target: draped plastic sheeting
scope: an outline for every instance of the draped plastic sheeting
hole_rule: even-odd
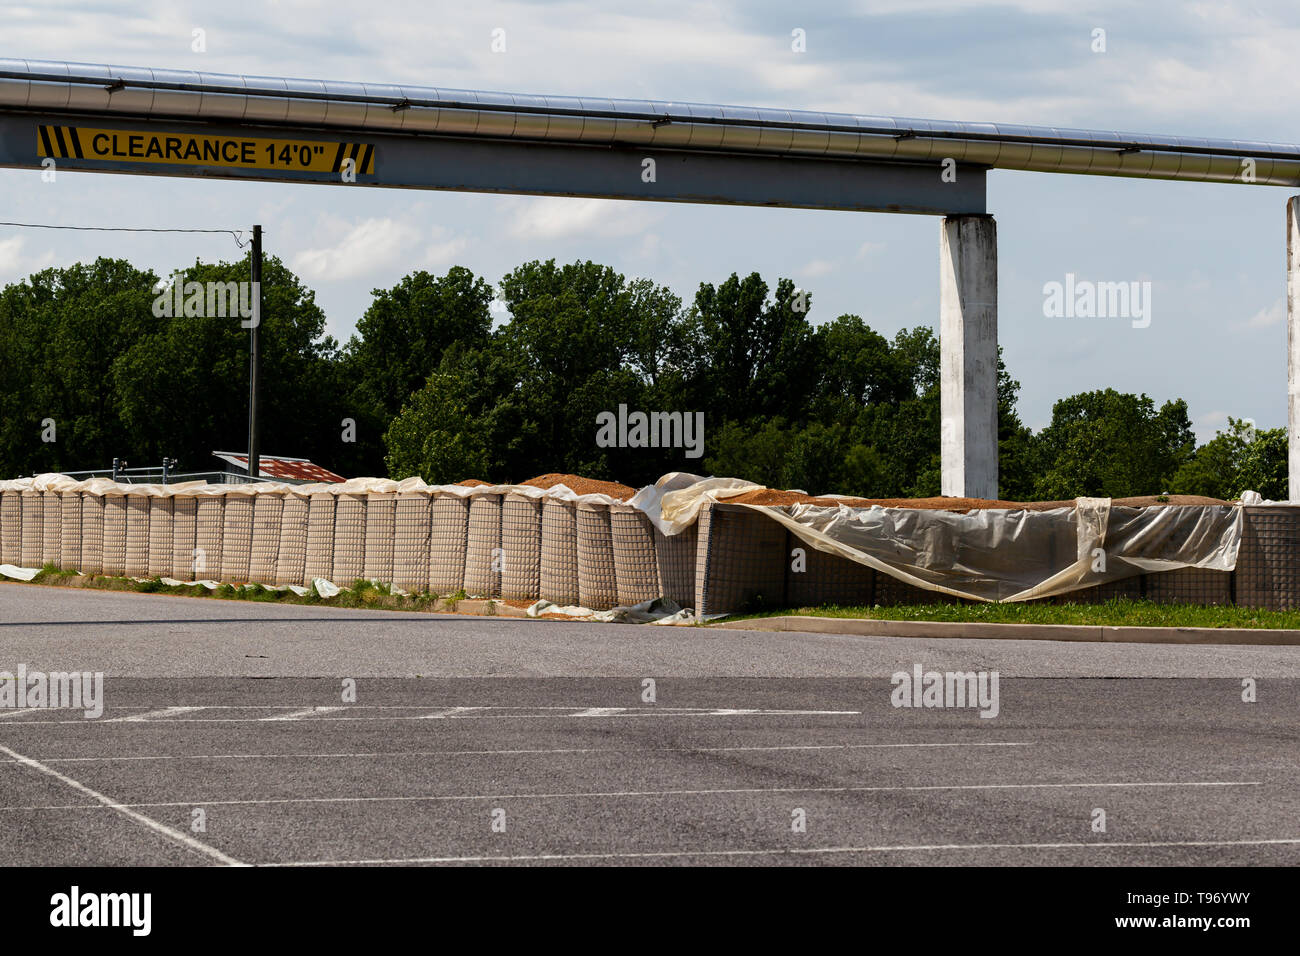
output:
[[[803,504],[780,506],[749,505],[728,500],[758,487],[731,479],[701,479],[677,473],[642,491],[634,499],[665,534],[678,534],[692,525],[707,502],[724,502],[767,515],[812,547],[862,564],[914,586],[963,598],[1007,602],[1049,597],[1140,574],[1190,568],[1229,571],[1235,569],[1243,528],[1241,505],[1175,505],[1138,508],[1113,506],[1109,498],[1079,498],[1073,506],[1042,511],[990,509],[960,513],[940,510]]]
[[[800,505],[763,509],[811,546],[862,563],[911,584],[956,596],[992,601],[1022,601],[1062,594],[1147,572],[1169,571],[1189,567],[1226,571],[1235,568],[1241,536],[1243,515],[1240,506],[1177,506],[1141,509],[1111,506],[1109,499],[1079,499],[1074,507],[1039,511],[980,510],[962,514],[929,510]]]

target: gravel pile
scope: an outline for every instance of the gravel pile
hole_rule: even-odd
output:
[[[570,474],[550,473],[530,478],[520,484],[545,489],[562,484],[578,494],[602,494],[624,501],[635,495],[637,489],[615,482],[596,480]]]

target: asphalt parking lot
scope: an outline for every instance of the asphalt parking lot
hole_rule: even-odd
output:
[[[316,866],[347,864],[796,864],[941,865],[1295,864],[1300,861],[1300,683],[1286,676],[1293,649],[1143,647],[1113,658],[1113,675],[1076,676],[1079,646],[959,647],[940,660],[920,641],[730,632],[472,619],[472,626],[411,614],[385,638],[366,641],[367,613],[255,607],[234,602],[85,594],[45,604],[34,588],[1,587],[3,668],[94,669],[106,659],[103,716],[40,708],[0,711],[0,864],[231,864]],[[896,708],[888,672],[922,666],[1003,667],[996,718],[981,718],[976,708]],[[260,642],[271,652],[244,672],[192,674],[230,650]],[[1198,651],[1221,672],[1207,678],[1148,676],[1171,668],[1164,654]],[[510,656],[514,666],[487,676],[469,633],[481,634],[489,656]],[[779,673],[786,658],[827,673]],[[648,668],[599,667],[621,653]],[[1257,701],[1242,702],[1244,677],[1257,680]],[[1017,663],[1032,652],[1047,677]],[[318,674],[302,677],[315,645]],[[42,612],[14,620],[35,599]],[[422,641],[433,665],[415,659]]]

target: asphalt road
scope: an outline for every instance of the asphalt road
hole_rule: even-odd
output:
[[[1300,864],[1300,689],[1295,648],[1222,648],[914,640],[571,624],[346,611],[0,586],[0,668],[104,670],[105,712],[95,720],[71,710],[0,710],[0,864],[778,864],[955,865]],[[981,718],[975,708],[895,708],[888,674],[917,663],[928,669],[999,670],[997,717]],[[1257,678],[1257,702],[1242,702],[1242,677]],[[1200,668],[1218,679],[1161,677]]]
[[[996,670],[1007,677],[1300,677],[1300,647],[1190,646],[897,638],[584,623],[343,609],[71,589],[0,583],[0,668],[19,662],[49,670],[74,667],[120,676],[292,676],[463,677],[478,676],[885,677],[918,661],[937,670]]]

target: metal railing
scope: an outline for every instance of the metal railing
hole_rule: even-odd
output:
[[[197,481],[203,481],[210,484],[233,484],[254,483],[248,474],[225,470],[216,470],[185,472],[174,471],[179,464],[175,459],[164,458],[161,466],[128,467],[126,459],[115,459],[109,468],[68,471],[60,472],[69,477],[80,479],[105,478],[124,484],[166,484]]]

